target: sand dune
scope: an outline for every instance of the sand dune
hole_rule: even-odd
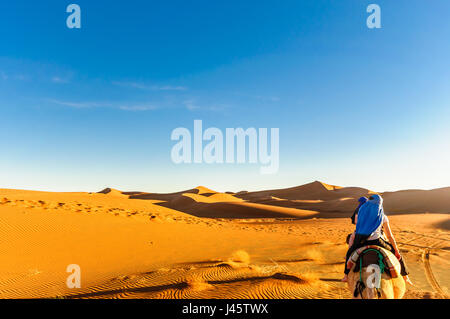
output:
[[[255,192],[238,193],[236,196],[245,200],[258,203],[316,211],[322,213],[321,217],[338,216],[325,213],[336,212],[345,213],[345,217],[352,213],[355,208],[355,204],[357,199],[362,196],[368,197],[372,194],[377,193],[382,195],[385,201],[385,210],[391,213],[450,213],[450,187],[432,190],[407,190],[395,192],[375,192],[367,189],[356,187],[342,187],[330,185],[317,181],[312,183],[296,187],[284,189]]]
[[[353,228],[347,218],[354,209],[358,197],[374,193],[366,189],[333,186],[318,182],[292,188],[258,192],[220,193],[204,187],[168,194],[156,194],[141,192],[124,192],[110,187],[98,193],[55,193],[0,189],[0,298],[350,298],[351,294],[339,280],[342,276],[343,258],[346,250],[345,237]],[[407,298],[447,298],[450,281],[448,274],[450,239],[448,206],[450,188],[429,191],[411,190],[383,194],[393,229],[418,288],[407,291]],[[66,267],[71,264],[80,265],[82,273],[80,289],[69,289],[66,284],[67,275]]]
[[[353,213],[358,198],[364,196],[368,197],[376,193],[381,194],[385,200],[385,208],[390,214],[407,213],[449,213],[450,201],[450,188],[445,188],[428,191],[422,190],[410,190],[395,192],[375,192],[364,188],[354,187],[340,187],[316,181],[312,183],[291,188],[253,192],[219,193],[201,186],[184,191],[168,194],[156,194],[139,192],[125,193],[131,199],[161,200],[161,206],[181,211],[199,217],[224,218],[253,218],[312,217],[312,216],[325,218],[336,217],[348,217]]]
[[[450,187],[444,188],[430,190],[409,190],[384,193],[385,203],[386,209],[392,212],[397,212],[424,213],[428,212],[435,213],[450,213]]]
[[[168,194],[136,193],[129,196],[130,199],[151,200],[157,200],[161,201],[159,205],[199,217],[216,218],[268,218],[297,217],[299,218],[310,217],[317,214],[316,212],[291,208],[281,207],[248,202],[231,193],[219,193],[201,186],[196,188],[180,192]]]

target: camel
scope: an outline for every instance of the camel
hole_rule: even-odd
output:
[[[373,275],[373,270],[369,270],[365,265],[364,258],[370,258],[370,252],[369,252],[363,256],[363,264],[361,276],[365,286],[361,297],[360,293],[355,299],[402,299],[406,291],[406,284],[403,278],[400,274],[400,264],[396,258],[392,258],[396,261],[394,265],[399,277],[391,278],[385,271],[381,276],[380,285],[380,289],[370,288],[368,284],[371,279],[375,277]],[[348,275],[348,286],[353,296],[358,281],[360,280],[360,271],[354,272],[355,264]],[[388,255],[393,253],[387,251]]]

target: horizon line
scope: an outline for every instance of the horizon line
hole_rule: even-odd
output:
[[[111,189],[119,191],[122,193],[129,193],[133,192],[155,194],[167,194],[180,193],[199,188],[203,187],[211,190],[218,193],[223,193],[230,192],[235,194],[241,192],[258,192],[274,190],[281,190],[294,188],[308,185],[318,183],[340,188],[361,188],[366,190],[369,192],[380,193],[380,194],[397,192],[408,191],[429,191],[450,188],[450,186],[446,186],[426,189],[424,188],[408,188],[395,190],[377,191],[361,186],[343,186],[339,185],[331,184],[317,180],[308,183],[291,186],[274,188],[268,188],[253,190],[248,190],[242,189],[238,191],[217,191],[207,186],[201,185],[186,189],[172,191],[166,192],[152,192],[140,190],[124,190],[119,188],[108,186],[96,191],[82,190],[64,191],[50,190],[46,190],[26,188],[16,188],[0,187],[0,190],[6,190],[27,191],[36,192],[59,193],[92,193],[90,194],[100,193],[107,189]]]

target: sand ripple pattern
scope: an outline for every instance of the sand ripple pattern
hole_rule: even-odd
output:
[[[88,288],[81,292],[64,296],[66,298],[121,298],[180,299],[222,298],[233,299],[237,298],[250,299],[259,299],[263,298],[280,299],[300,298],[337,297],[329,285],[317,279],[305,278],[300,274],[277,272],[268,272],[260,267],[250,265],[228,262],[207,264],[209,263],[185,265],[179,268],[163,269],[152,272],[112,279],[103,284]]]

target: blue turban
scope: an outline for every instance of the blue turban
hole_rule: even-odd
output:
[[[356,228],[356,233],[361,235],[365,235],[369,236],[382,224],[384,215],[383,203],[383,199],[378,195],[372,195],[368,201],[361,206],[359,210],[357,223]]]

